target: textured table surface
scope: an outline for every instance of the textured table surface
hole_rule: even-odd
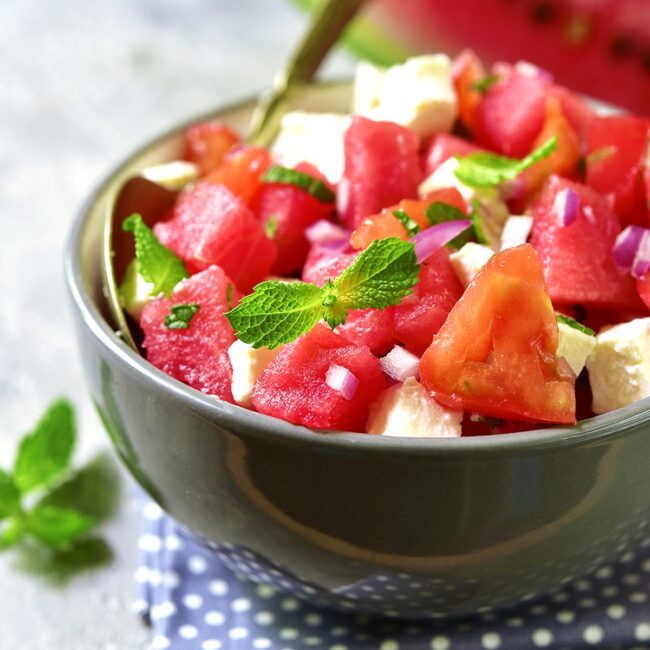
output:
[[[59,394],[69,396],[77,407],[81,438],[78,456],[81,460],[109,447],[86,392],[74,341],[62,270],[62,250],[73,216],[92,187],[114,164],[138,144],[179,121],[267,86],[304,26],[304,18],[285,0],[119,0],[104,3],[75,0],[5,0],[0,5],[0,225],[0,413],[0,467],[10,466],[19,434],[29,429],[47,403]],[[17,568],[18,556],[11,552],[0,555],[0,650],[132,650],[148,648],[149,634],[130,610],[135,591],[133,575],[137,557],[138,514],[127,477],[119,513],[103,531],[116,556],[109,567],[82,574],[58,588]],[[339,54],[327,65],[326,74],[349,72],[352,63]]]

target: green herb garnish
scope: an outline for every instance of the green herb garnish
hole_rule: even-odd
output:
[[[482,79],[472,85],[472,89],[476,90],[482,93],[485,93],[492,86],[500,80],[500,74],[492,74],[486,76]]]
[[[271,166],[263,175],[261,179],[263,182],[294,185],[307,192],[322,203],[333,203],[335,200],[335,195],[332,191],[323,181],[303,172],[279,166]]]
[[[556,318],[558,322],[563,323],[574,329],[578,330],[587,335],[591,336],[595,336],[595,331],[572,318],[563,314],[556,313]]]
[[[425,209],[425,214],[431,227],[448,221],[461,220],[467,219],[466,214],[456,207],[452,205],[442,202],[434,202]],[[446,245],[458,250],[469,241],[476,236],[473,228],[469,228],[450,241]]]
[[[268,238],[273,240],[276,235],[278,227],[278,217],[275,215],[271,215],[264,224],[264,229],[265,233]]]
[[[264,346],[272,349],[284,343],[289,343],[308,331],[323,318],[332,328],[345,322],[350,309],[376,308],[381,309],[398,304],[401,299],[412,292],[412,288],[417,281],[420,268],[415,255],[414,244],[394,238],[374,240],[339,277],[329,280],[322,288],[309,283],[299,282],[288,283],[269,281],[257,285],[253,293],[243,298],[237,307],[225,314],[240,340],[256,348]]]
[[[190,304],[179,304],[172,307],[169,314],[165,316],[164,323],[166,328],[175,330],[182,329],[187,329],[193,317],[199,310],[199,305],[195,303]]]
[[[557,135],[553,137],[521,160],[514,159],[486,152],[475,152],[463,157],[457,156],[458,165],[454,172],[457,178],[462,182],[471,187],[494,187],[505,181],[514,179],[523,171],[541,159],[550,156],[557,148]]]
[[[26,537],[30,537],[55,550],[71,549],[84,534],[91,530],[108,511],[100,512],[96,510],[79,506],[80,498],[92,501],[102,496],[79,492],[82,474],[85,479],[94,478],[93,487],[100,492],[106,487],[107,474],[100,478],[88,468],[73,474],[70,469],[70,463],[76,439],[76,432],[73,407],[68,401],[61,399],[51,404],[34,429],[23,437],[20,443],[12,473],[0,468],[0,550],[16,545]]]
[[[130,232],[134,235],[137,266],[137,270],[143,279],[153,284],[151,295],[163,294],[168,297],[178,283],[189,275],[184,263],[170,250],[161,244],[152,231],[143,221],[141,215],[134,213],[123,221],[122,230],[126,232]]]
[[[397,218],[404,227],[407,233],[410,237],[420,232],[420,227],[405,211],[400,209],[393,210],[393,215]]]

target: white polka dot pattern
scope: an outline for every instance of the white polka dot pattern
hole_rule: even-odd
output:
[[[151,501],[143,505],[144,530],[139,541],[141,564],[134,576],[140,592],[133,609],[150,621],[152,628],[151,650],[364,650],[510,650],[582,648],[650,647],[650,537],[638,536],[636,554],[621,546],[620,560],[606,564],[595,560],[589,577],[564,579],[561,590],[544,598],[528,593],[517,608],[506,611],[485,607],[473,618],[448,620],[444,608],[450,598],[461,599],[470,596],[476,582],[469,577],[465,584],[445,584],[442,578],[387,572],[336,590],[336,597],[344,612],[317,608],[331,603],[333,595],[284,571],[248,549],[225,544],[211,552],[178,527]],[[418,611],[428,605],[430,621],[409,622],[398,620],[399,611],[411,607]],[[385,615],[384,620],[353,613],[359,600],[371,602]],[[247,576],[253,574],[258,584],[247,581]]]

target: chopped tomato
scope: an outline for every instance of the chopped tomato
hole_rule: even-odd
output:
[[[222,123],[217,121],[210,121],[196,124],[190,127],[185,131],[184,158],[197,164],[202,176],[219,167],[230,149],[241,141],[239,135]]]
[[[430,205],[431,203],[438,202],[446,203],[457,208],[467,216],[469,215],[469,211],[467,203],[460,193],[456,188],[451,187],[449,188],[444,188],[432,191],[424,196],[424,200]]]
[[[476,110],[482,99],[482,92],[477,88],[477,84],[487,76],[480,61],[472,50],[463,50],[455,60],[452,73],[453,84],[458,98],[458,112],[461,120],[467,129],[473,131]]]
[[[225,186],[236,195],[243,199],[245,203],[250,204],[257,193],[262,183],[260,179],[271,163],[271,155],[266,149],[259,147],[244,147],[232,152],[226,156],[222,164],[206,176],[204,180],[212,184],[220,184]]]
[[[458,301],[421,359],[420,373],[423,384],[442,403],[450,407],[500,418],[574,424],[576,409],[574,386],[575,376],[563,358],[557,358],[558,330],[555,313],[546,289],[541,265],[532,246],[525,244],[501,252],[493,256]]]

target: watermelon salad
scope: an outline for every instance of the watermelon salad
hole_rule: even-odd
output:
[[[151,176],[183,186],[172,208],[150,230],[136,213],[122,224],[135,238],[136,255],[120,284],[124,308],[140,325],[146,359],[167,374],[213,397],[319,431],[345,431],[397,436],[454,437],[523,431],[558,424],[570,425],[650,396],[650,205],[649,120],[629,114],[601,115],[579,96],[554,82],[548,73],[528,63],[498,64],[487,70],[470,50],[452,60],[444,54],[420,56],[384,70],[363,62],[357,70],[351,114],[291,112],[284,117],[279,135],[269,149],[247,145],[229,126],[218,122],[197,123],[185,132],[184,160],[158,166]]]

